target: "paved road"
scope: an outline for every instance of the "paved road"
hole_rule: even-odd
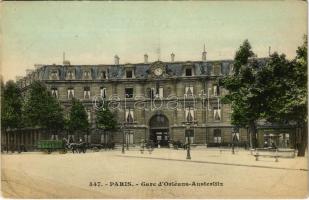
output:
[[[157,149],[151,154],[132,150],[123,155],[118,151],[110,151],[92,152],[84,154],[62,154],[54,153],[50,155],[39,153],[29,153],[9,155],[2,154],[2,190],[4,197],[51,198],[160,198],[260,198],[264,197],[273,198],[294,198],[306,196],[308,183],[307,158],[281,159],[277,163],[271,158],[263,158],[259,161],[255,161],[253,156],[247,151],[240,151],[234,155],[229,152],[220,152],[216,150],[192,150],[192,161],[185,160],[186,152],[182,150]]]

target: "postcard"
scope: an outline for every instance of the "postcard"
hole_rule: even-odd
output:
[[[303,1],[94,1],[41,1],[17,2],[3,1],[0,8],[1,37],[1,194],[3,198],[16,199],[22,198],[65,199],[163,199],[272,198],[308,198],[308,159],[307,20],[307,2]]]

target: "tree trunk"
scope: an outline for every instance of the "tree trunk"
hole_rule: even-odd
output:
[[[308,133],[308,126],[306,122],[304,122],[301,128],[301,139],[300,144],[296,147],[298,147],[298,155],[296,156],[303,157],[305,156],[306,149],[307,147]]]
[[[252,146],[252,148],[257,148],[257,138],[256,136],[257,132],[256,125],[255,121],[251,121],[250,123],[249,121],[249,127],[250,137],[251,135],[250,139],[251,139],[250,143]]]

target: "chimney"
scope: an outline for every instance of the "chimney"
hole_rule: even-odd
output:
[[[65,52],[63,52],[63,65],[70,65],[70,61],[65,59]]]
[[[171,62],[174,62],[175,54],[173,52],[171,55]]]
[[[148,55],[146,53],[144,56],[144,64],[147,64],[148,62]]]
[[[115,65],[119,65],[119,61],[120,59],[117,54],[116,56],[115,54],[114,59]]]
[[[34,71],[31,69],[26,69],[26,75],[28,75],[32,73]]]
[[[202,61],[205,62],[206,62],[206,56],[207,52],[205,50],[205,43],[204,45],[204,51],[202,53]]]
[[[23,77],[21,76],[15,76],[16,81],[20,81]]]
[[[34,64],[34,66],[35,70],[41,69],[40,68],[44,65],[41,64]]]

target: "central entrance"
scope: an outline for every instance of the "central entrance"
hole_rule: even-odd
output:
[[[160,147],[167,147],[169,144],[169,122],[166,116],[162,114],[156,114],[150,119],[149,124],[150,129],[149,140],[153,141],[155,145],[156,146],[160,145]]]

